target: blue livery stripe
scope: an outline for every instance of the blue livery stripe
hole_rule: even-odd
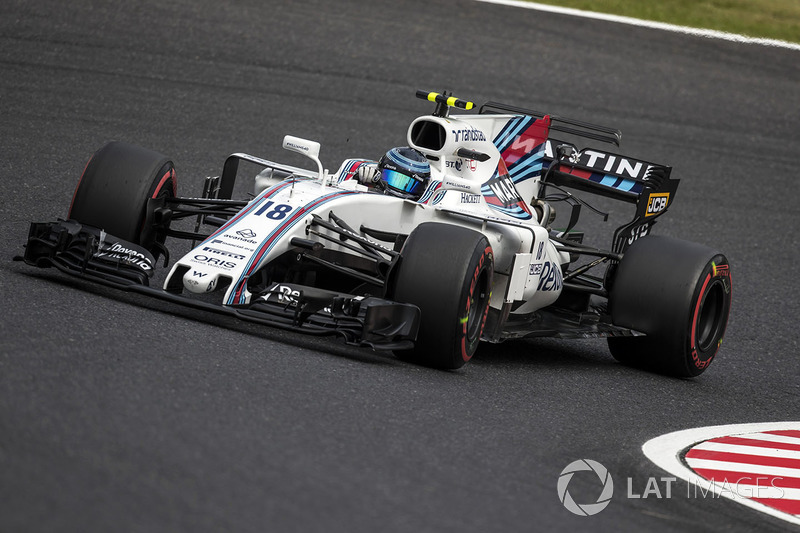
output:
[[[618,180],[617,176],[605,175],[599,183],[602,185],[610,187],[614,187]]]
[[[530,117],[526,116],[510,121],[509,125],[510,127],[508,132],[502,131],[493,142],[500,152],[502,152],[507,149],[513,141],[528,125],[533,119]]]
[[[241,304],[245,303],[245,294],[244,287],[248,278],[258,267],[263,260],[280,239],[284,235],[295,225],[302,220],[308,212],[336,198],[358,193],[351,191],[342,191],[328,194],[320,197],[299,208],[286,220],[277,226],[265,239],[259,247],[250,258],[242,274],[233,286],[237,288],[226,303],[229,305],[238,303]]]

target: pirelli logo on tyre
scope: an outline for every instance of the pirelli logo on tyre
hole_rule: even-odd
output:
[[[654,216],[664,211],[668,207],[670,193],[667,192],[663,193],[651,193],[649,197],[645,217]]]

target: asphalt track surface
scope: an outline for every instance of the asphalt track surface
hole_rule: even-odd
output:
[[[0,326],[0,531],[639,531],[779,531],[787,525],[724,499],[678,497],[687,484],[676,483],[673,498],[626,498],[627,479],[640,495],[650,476],[665,476],[639,450],[645,441],[663,433],[698,426],[800,419],[797,317],[800,313],[797,160],[800,149],[800,57],[796,51],[719,41],[469,1],[287,2],[242,1],[229,5],[213,1],[78,2],[5,0],[0,6],[0,171],[4,200],[0,206],[0,291],[4,308]],[[697,380],[670,379],[618,365],[602,340],[513,342],[484,349],[460,372],[439,372],[402,363],[390,355],[349,348],[337,342],[251,326],[91,285],[11,261],[25,240],[28,223],[65,215],[77,179],[92,152],[113,138],[166,152],[177,164],[182,194],[200,194],[200,178],[218,173],[227,154],[241,151],[296,164],[279,146],[284,133],[320,140],[328,167],[350,156],[377,157],[389,147],[404,143],[408,122],[431,108],[413,97],[415,88],[451,91],[477,102],[496,100],[620,127],[626,154],[672,165],[682,181],[675,204],[657,232],[705,243],[725,251],[733,264],[734,304],[727,335],[716,363]],[[574,517],[559,503],[555,482],[564,466],[582,457],[602,462],[615,479],[614,500],[593,517]],[[575,500],[590,501],[600,493],[595,479],[576,476],[569,489]]]

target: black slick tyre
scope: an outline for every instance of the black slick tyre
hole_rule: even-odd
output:
[[[177,196],[177,184],[173,162],[160,153],[122,142],[110,142],[98,150],[89,161],[77,185],[67,217],[86,225],[101,229],[114,236],[142,246],[152,251],[154,247],[154,236],[144,226],[148,199],[164,196]]]
[[[732,285],[729,262],[724,255],[705,246],[664,236],[649,236],[637,240],[625,253],[614,275],[609,296],[609,306],[613,323],[645,333],[643,337],[612,337],[608,339],[609,350],[616,359],[626,364],[677,377],[694,377],[705,371],[714,359],[725,333],[732,299]]]
[[[391,297],[396,301],[415,304],[421,309],[421,323],[414,349],[396,353],[401,359],[440,369],[458,369],[468,362],[477,349],[483,330],[491,297],[493,270],[493,253],[487,238],[478,232],[455,225],[428,222],[421,224],[410,234],[401,251],[401,259],[391,277]]]

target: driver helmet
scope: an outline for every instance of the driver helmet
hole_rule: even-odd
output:
[[[397,147],[391,149],[379,160],[378,167],[380,174],[378,184],[387,193],[404,198],[415,199],[419,198],[425,190],[430,177],[430,166],[426,158],[419,152],[409,147]]]

